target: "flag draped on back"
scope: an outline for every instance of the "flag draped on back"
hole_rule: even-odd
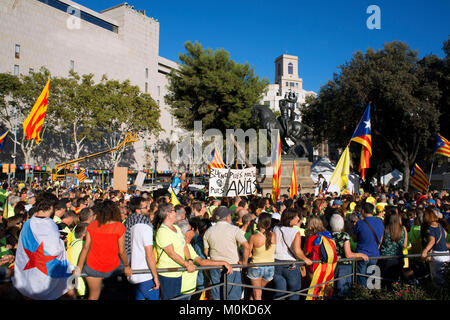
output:
[[[365,180],[365,169],[369,167],[369,159],[372,155],[371,127],[370,114],[370,102],[364,113],[362,118],[359,123],[350,141],[354,141],[358,143],[362,144],[361,156],[360,161],[359,169],[362,179]]]
[[[214,148],[211,161],[210,162],[209,167],[216,168],[225,168],[225,166],[219,153],[217,149],[218,148]]]
[[[60,297],[68,291],[68,279],[71,275],[71,270],[73,267],[69,264],[64,243],[60,238],[60,234],[57,225],[49,218],[39,218],[35,216],[26,221],[20,234],[16,252],[13,282],[16,289],[25,296],[37,300],[52,300]]]
[[[27,140],[35,139],[36,144],[39,144],[41,140],[40,135],[44,121],[47,109],[48,103],[49,87],[50,79],[48,79],[47,83],[44,88],[34,105],[30,113],[23,123],[24,134]]]
[[[293,198],[298,195],[297,180],[296,170],[295,161],[293,163],[293,169],[291,177],[291,181],[289,198]]]
[[[338,163],[335,169],[329,182],[329,184],[333,184],[338,187],[342,191],[343,189],[347,189],[348,185],[348,175],[350,172],[350,163],[349,146],[347,146],[340,158]]]
[[[420,167],[416,163],[413,167],[411,171],[411,177],[410,181],[412,186],[416,189],[422,192],[426,192],[428,189],[429,184],[430,186],[430,182],[428,179],[426,175]]]
[[[3,151],[4,146],[6,139],[7,135],[9,132],[9,130],[8,130],[0,136],[0,151]]]
[[[436,143],[434,151],[437,154],[443,155],[449,157],[450,157],[450,142],[441,135],[437,133],[436,138]]]
[[[328,297],[332,295],[333,282],[323,285],[318,285],[330,281],[334,279],[334,272],[338,259],[336,251],[336,245],[330,234],[327,232],[323,233],[319,233],[311,237],[314,237],[313,242],[315,246],[319,246],[320,256],[321,263],[316,264],[316,265],[310,285],[310,289],[308,291],[308,295],[313,295],[307,297],[306,300],[316,300],[326,296]]]
[[[273,202],[277,202],[280,198],[281,184],[281,145],[280,134],[278,131],[277,140],[272,149],[272,163],[273,169],[272,190],[272,198]]]

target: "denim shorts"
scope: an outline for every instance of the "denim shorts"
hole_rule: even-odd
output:
[[[274,266],[261,266],[259,267],[254,267],[248,268],[247,273],[248,278],[253,279],[257,279],[262,278],[266,281],[270,281],[273,279],[274,275],[274,270],[275,270]]]
[[[109,272],[100,272],[90,268],[86,263],[83,268],[82,273],[85,273],[88,277],[103,278],[109,278],[109,277],[123,273],[123,265],[121,262],[120,265],[115,269]]]

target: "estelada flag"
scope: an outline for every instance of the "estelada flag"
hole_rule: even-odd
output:
[[[4,146],[6,139],[7,135],[9,132],[9,131],[8,129],[5,133],[0,136],[0,151],[3,151]]]
[[[272,164],[273,168],[272,189],[272,198],[273,202],[277,202],[280,198],[281,184],[281,145],[280,134],[278,130],[277,140],[272,149]]]
[[[37,145],[41,142],[40,134],[45,119],[48,103],[49,87],[50,79],[48,79],[47,83],[44,88],[34,105],[30,113],[23,123],[24,134],[26,139],[29,140],[34,139]]]
[[[417,190],[422,192],[426,192],[431,184],[426,175],[420,167],[416,163],[413,167],[411,171],[411,177],[410,181],[412,186]]]
[[[359,169],[362,179],[365,180],[365,169],[369,167],[369,159],[372,155],[371,125],[370,116],[370,102],[364,113],[362,118],[359,123],[350,141],[354,141],[363,145],[362,146]]]
[[[210,162],[209,167],[216,168],[225,168],[225,166],[219,153],[217,150],[217,148],[214,148],[211,161]]]
[[[315,263],[309,267],[313,274],[306,300],[315,300],[332,296],[333,288],[333,282],[331,282],[334,278],[334,271],[336,267],[338,259],[336,249],[336,245],[328,231],[326,231],[310,236],[305,244],[305,252],[309,255],[311,252],[311,260],[321,260],[321,263]],[[322,283],[329,282],[326,285]]]
[[[441,135],[437,133],[436,138],[436,143],[434,152],[437,154],[443,155],[449,157],[450,157],[450,142]]]
[[[82,170],[79,174],[78,173],[76,177],[79,181],[80,182],[81,182],[87,179],[86,172],[87,168],[86,170]]]
[[[53,300],[58,298],[65,294],[68,290],[68,280],[74,267],[69,264],[64,243],[60,238],[60,234],[57,226],[51,218],[40,218],[35,216],[25,222],[21,231],[16,252],[15,261],[14,274],[12,281],[15,288],[23,295],[29,298],[37,300]]]
[[[291,181],[289,198],[293,198],[298,195],[297,179],[296,170],[295,161],[294,159],[293,165],[293,169],[291,177]]]

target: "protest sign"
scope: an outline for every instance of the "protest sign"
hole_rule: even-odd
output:
[[[226,197],[243,196],[251,195],[256,193],[256,167],[241,169],[232,169],[210,168],[209,189],[209,195],[212,196]]]

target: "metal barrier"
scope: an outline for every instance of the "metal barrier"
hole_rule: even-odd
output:
[[[373,275],[361,274],[356,272],[356,262],[364,259],[360,258],[342,258],[336,262],[352,261],[352,273],[338,278],[333,278],[332,280],[309,287],[295,292],[264,287],[259,287],[241,283],[233,283],[228,281],[228,275],[224,274],[224,282],[206,287],[196,291],[173,298],[172,300],[180,300],[193,295],[219,287],[223,287],[223,292],[224,300],[228,300],[228,290],[229,286],[239,286],[245,288],[253,288],[281,293],[285,293],[285,295],[274,300],[283,300],[293,295],[319,297],[306,294],[311,288],[317,287],[343,279],[350,277],[352,277],[353,284],[355,285],[357,276],[370,277],[382,280],[392,280],[390,279],[384,279]],[[245,266],[238,264],[232,264],[233,269],[244,269],[252,267],[267,266],[292,265],[306,266],[306,264],[300,260],[285,262],[262,263],[248,264]],[[421,258],[421,254],[408,254],[410,255],[387,256],[369,257],[369,260],[378,260],[398,258]],[[157,268],[158,273],[165,272],[173,272],[186,271],[186,267],[182,267],[178,268]],[[224,267],[210,266],[196,266],[196,271],[210,270],[215,269],[224,269]],[[133,274],[141,274],[150,273],[150,269],[141,269],[137,270],[133,270]],[[450,256],[450,252],[446,253],[434,253],[428,254],[428,257],[439,256]],[[321,260],[312,260],[313,263],[321,263]],[[81,276],[83,277],[88,275],[82,273]]]

